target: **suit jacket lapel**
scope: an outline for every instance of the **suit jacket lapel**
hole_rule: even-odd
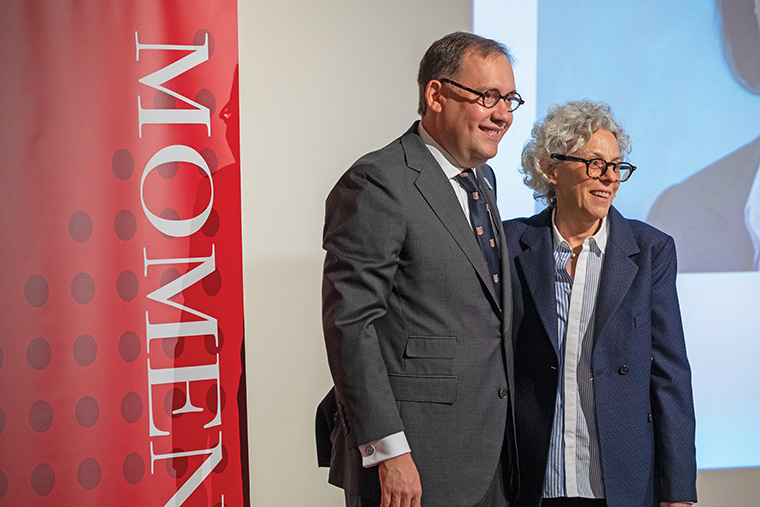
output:
[[[486,287],[492,304],[500,315],[500,305],[495,293],[485,260],[470,225],[467,221],[450,183],[430,152],[416,133],[416,124],[400,139],[407,157],[407,163],[409,167],[419,172],[415,185],[462,250],[474,268]]]
[[[520,267],[525,277],[527,286],[545,331],[557,353],[559,349],[556,302],[554,286],[555,269],[553,259],[553,250],[551,214],[551,208],[547,208],[535,218],[534,222],[528,226],[520,239],[521,244],[525,247],[516,257],[516,262]]]
[[[595,345],[614,312],[619,308],[636,275],[638,268],[632,257],[640,252],[638,245],[628,223],[615,208],[611,206],[608,216],[610,223],[610,229],[597,298],[595,321]]]

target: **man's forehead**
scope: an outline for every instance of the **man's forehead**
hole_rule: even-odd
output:
[[[475,50],[471,50],[464,54],[462,62],[462,72],[464,73],[468,71],[482,71],[493,68],[510,69],[511,71],[511,65],[506,56],[498,53],[494,53],[483,55]]]
[[[513,83],[514,79],[511,64],[506,56],[498,53],[494,53],[484,56],[476,51],[472,50],[464,55],[460,72],[458,76],[460,78],[465,77],[475,79],[483,79],[490,82],[485,84],[496,84],[491,82],[494,79],[506,79]]]

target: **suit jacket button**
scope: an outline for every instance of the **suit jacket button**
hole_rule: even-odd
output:
[[[629,371],[629,367],[628,365],[624,365],[619,368],[618,373],[621,375],[626,375]]]
[[[366,456],[372,456],[375,452],[375,448],[371,445],[367,445],[369,446],[365,447],[365,452]]]
[[[499,389],[498,393],[499,397],[503,399],[507,397],[509,392],[507,388],[503,388],[503,387]]]
[[[652,415],[651,413],[652,412],[648,413],[647,420],[648,422],[652,422]]]

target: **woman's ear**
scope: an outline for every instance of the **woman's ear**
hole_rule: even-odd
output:
[[[540,170],[544,173],[547,179],[551,184],[556,185],[556,172],[558,165],[554,163],[548,158],[542,158],[539,162],[539,166]]]

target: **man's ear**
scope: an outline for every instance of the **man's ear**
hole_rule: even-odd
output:
[[[424,95],[428,109],[436,113],[440,113],[442,109],[445,98],[443,95],[443,83],[437,80],[432,80],[427,83]]]

